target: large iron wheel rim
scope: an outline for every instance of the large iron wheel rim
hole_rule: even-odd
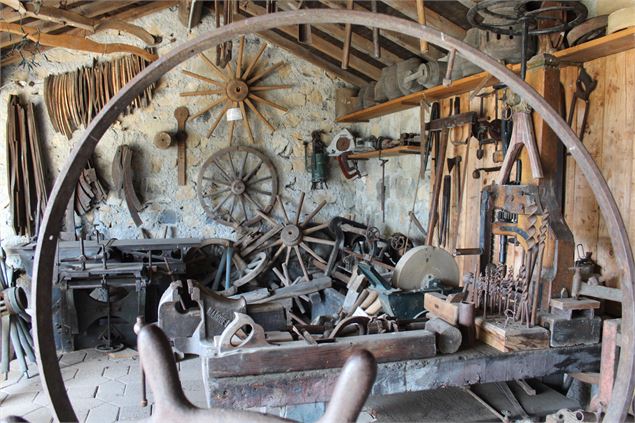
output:
[[[243,146],[236,146],[221,149],[208,158],[201,167],[197,181],[197,197],[207,216],[219,223],[236,228],[241,225],[252,226],[262,219],[255,211],[259,210],[265,214],[269,214],[275,203],[278,189],[278,177],[273,163],[265,154],[254,148]],[[242,175],[232,173],[241,171],[233,169],[235,164],[231,165],[229,169],[225,168],[219,168],[219,157],[228,156],[231,161],[231,153],[242,153],[245,159],[251,154],[261,161],[253,177],[258,175],[263,166],[267,175],[260,178],[269,177],[271,195],[263,195],[253,190],[255,188],[263,192],[261,186],[255,187],[263,182],[244,181],[244,194],[234,194],[231,187],[226,184],[238,182],[238,178],[250,176],[249,173]],[[219,204],[224,200],[219,200],[218,204],[214,205],[212,195],[205,190],[214,187],[215,182],[223,182],[215,185],[222,187],[215,192],[219,193],[218,197],[225,198],[230,198],[222,195],[230,192],[234,199],[228,201],[227,205],[231,210],[224,209],[225,204]],[[230,181],[222,181],[218,180],[210,181],[205,178],[211,178],[207,173],[215,168],[222,179],[224,174],[234,178]],[[236,216],[240,216],[240,212],[243,211],[243,220],[234,219],[234,211],[236,211]],[[264,204],[258,203],[262,196],[269,197]],[[256,200],[255,195],[261,195],[260,199]],[[237,198],[238,206],[232,201]]]
[[[33,331],[38,365],[44,390],[50,400],[54,417],[61,421],[78,421],[67,394],[57,358],[53,336],[54,330],[51,319],[53,278],[57,243],[65,210],[81,171],[92,155],[97,144],[125,107],[141,92],[167,72],[196,54],[239,35],[260,32],[278,27],[281,21],[288,25],[331,23],[359,25],[387,30],[422,39],[446,49],[455,50],[466,59],[487,72],[514,91],[533,108],[559,137],[586,178],[602,213],[619,267],[624,270],[621,286],[623,296],[622,311],[622,348],[612,398],[607,410],[607,421],[623,421],[630,405],[635,384],[635,338],[633,332],[635,328],[634,294],[635,288],[635,263],[625,224],[613,195],[604,177],[584,145],[555,109],[531,87],[503,65],[476,49],[435,29],[407,20],[370,12],[329,10],[303,10],[269,14],[236,22],[207,32],[195,39],[184,43],[147,67],[118,92],[93,120],[75,146],[55,182],[41,226],[35,255],[33,301],[35,318]]]

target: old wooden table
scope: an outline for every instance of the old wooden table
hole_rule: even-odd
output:
[[[485,345],[478,345],[471,349],[448,355],[440,355],[425,359],[379,363],[377,378],[371,395],[383,395],[426,390],[452,386],[463,386],[481,383],[497,382],[538,377],[568,372],[599,371],[600,359],[600,344],[596,345],[554,348],[503,353]],[[328,369],[264,374],[235,377],[212,378],[209,371],[211,358],[203,358],[203,372],[208,404],[212,406],[240,409],[255,407],[272,407],[325,402],[329,399],[340,369]]]

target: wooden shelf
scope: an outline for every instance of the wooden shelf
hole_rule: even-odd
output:
[[[381,150],[376,150],[365,152],[356,153],[349,156],[349,159],[365,159],[383,157],[392,157],[401,155],[412,154],[420,154],[421,146],[399,146]]]
[[[475,89],[485,82],[487,87],[499,82],[487,72],[482,72],[477,74],[453,81],[450,86],[437,86],[390,100],[386,102],[339,117],[335,120],[340,123],[355,122],[365,122],[371,119],[419,106],[422,97],[429,101],[435,101],[445,98],[466,93]],[[563,61],[578,62],[586,62],[635,48],[635,28],[629,28],[576,46],[552,53],[555,57]],[[519,72],[519,65],[514,65],[509,68],[515,72]],[[488,77],[489,81],[484,82]]]

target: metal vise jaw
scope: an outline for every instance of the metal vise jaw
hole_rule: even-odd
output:
[[[202,286],[197,281],[187,280],[189,299],[185,296],[184,288],[181,281],[173,282],[161,297],[158,310],[158,324],[166,333],[176,351],[183,354],[187,353],[205,356],[213,355],[216,350],[214,343],[214,336],[220,335],[233,320],[236,313],[245,313],[247,308],[245,298],[233,299],[225,298]],[[193,301],[198,304],[197,308],[186,307]]]

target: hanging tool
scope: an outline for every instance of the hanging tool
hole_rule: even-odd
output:
[[[189,111],[187,107],[181,106],[175,110],[174,115],[177,121],[178,127],[177,133],[175,135],[175,139],[177,140],[178,154],[177,160],[178,166],[178,181],[179,185],[183,186],[187,184],[186,165],[186,149],[187,133],[185,129],[186,122],[189,116]]]
[[[321,138],[322,130],[316,130],[311,133],[312,140],[304,143],[305,153],[305,168],[310,170],[311,176],[311,190],[328,188],[328,185],[326,184],[327,176],[328,155],[326,151],[326,147]]]
[[[428,130],[425,145],[423,149],[422,160],[422,169],[421,174],[425,175],[427,168],[428,161],[432,150],[433,143],[438,144],[438,139],[439,133],[435,131]],[[430,120],[427,126],[428,126],[434,121],[440,118],[440,106],[438,102],[434,102],[431,107],[430,116]]]
[[[385,166],[388,161],[387,159],[382,159],[380,155],[379,159],[382,172],[381,182],[380,189],[380,197],[382,217],[382,222],[385,222],[385,195],[386,191],[385,178]]]
[[[481,172],[489,173],[493,172],[500,171],[501,167],[502,166],[495,166],[491,167],[483,167],[477,168],[472,172],[472,176],[475,180],[480,178]]]
[[[466,179],[468,166],[469,154],[469,146],[471,138],[468,139],[465,149],[465,162],[463,166],[464,170],[462,177],[459,168],[457,171],[459,180],[457,202],[456,221],[455,219],[453,238],[450,247],[450,251],[452,251],[454,255],[457,255],[457,245],[459,234],[459,222],[462,213],[463,197],[465,190]]]
[[[438,219],[438,205],[442,182],[443,171],[445,164],[445,159],[447,147],[448,135],[448,128],[441,129],[440,139],[436,154],[437,155],[435,175],[433,190],[433,195],[431,200],[429,212],[426,244],[431,245],[433,240],[434,232]]]
[[[582,141],[584,136],[589,110],[589,100],[590,94],[594,91],[597,86],[597,80],[595,80],[586,72],[585,68],[581,66],[580,68],[578,77],[576,81],[576,89],[571,100],[567,122],[570,127],[572,126],[574,114],[576,110],[580,113],[578,104],[581,100],[584,105],[582,120],[578,129],[578,138]]]
[[[443,193],[442,204],[441,221],[438,227],[438,232],[437,236],[439,245],[445,248],[449,223],[448,219],[449,219],[451,199],[451,191],[452,179],[451,175],[445,175],[443,178]]]
[[[341,170],[346,179],[352,179],[354,180],[362,177],[363,176],[359,170],[357,161],[365,159],[359,159],[353,160],[348,158],[352,153],[351,151],[347,151],[337,156],[337,160]]]
[[[451,175],[455,185],[454,194],[453,194],[455,201],[455,216],[452,220],[448,220],[447,227],[447,232],[448,234],[445,239],[449,240],[450,236],[449,235],[453,233],[450,229],[451,227],[455,234],[458,230],[458,214],[460,207],[460,200],[462,195],[461,178],[461,169],[460,169],[462,158],[459,154],[453,158],[447,158],[448,173]],[[450,212],[448,212],[451,218],[454,215]],[[448,204],[448,211],[450,208]],[[452,244],[451,247],[455,247]]]

